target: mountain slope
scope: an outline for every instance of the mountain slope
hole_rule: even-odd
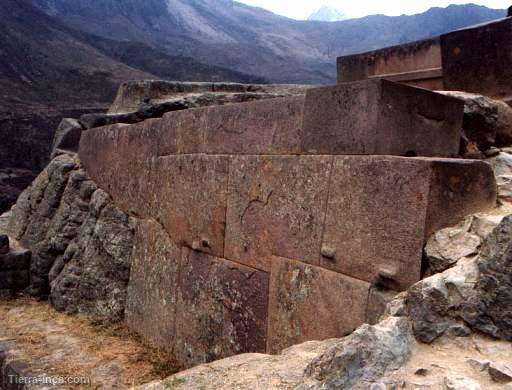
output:
[[[0,168],[22,168],[37,171],[45,166],[48,156],[53,133],[63,111],[72,111],[83,105],[87,107],[104,107],[112,97],[118,84],[125,80],[152,77],[152,75],[135,69],[111,59],[75,37],[68,28],[35,9],[28,2],[17,0],[1,0],[0,5],[0,84],[0,148]]]
[[[34,7],[28,0],[1,0],[0,5],[0,136],[4,140],[0,144],[0,167],[17,167],[37,170],[45,166],[49,148],[56,124],[64,113],[77,115],[85,109],[106,109],[113,99],[120,83],[128,80],[139,79],[171,78],[175,80],[189,80],[255,82],[263,80],[223,68],[202,64],[190,58],[163,53],[143,44],[130,42],[119,42],[76,31]]]
[[[253,74],[274,82],[333,83],[335,78],[335,57],[428,37],[459,28],[504,16],[504,10],[493,10],[475,5],[453,6],[444,9],[434,8],[420,15],[392,17],[379,15],[333,23],[291,20],[258,8],[228,0],[144,0],[32,0],[38,7],[74,28],[111,39],[142,42],[174,55],[178,54],[194,58],[202,62],[227,67],[244,73]]]

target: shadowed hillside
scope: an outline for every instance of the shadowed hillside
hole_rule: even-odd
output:
[[[390,17],[379,15],[333,23],[291,20],[261,9],[228,0],[99,0],[92,2],[88,0],[31,0],[39,7],[68,25],[81,30],[115,40],[140,41],[159,49],[164,49],[172,55],[179,54],[197,59],[203,62],[223,66],[246,73],[259,76],[274,82],[305,83],[332,83],[335,79],[334,61],[336,56],[369,50],[437,35],[451,30],[504,16],[505,12],[474,5],[452,6],[444,9],[434,8],[422,14],[411,16]]]

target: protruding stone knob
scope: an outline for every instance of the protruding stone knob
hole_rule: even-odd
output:
[[[326,258],[334,261],[336,253],[336,248],[328,245],[323,245],[321,249],[321,255]]]

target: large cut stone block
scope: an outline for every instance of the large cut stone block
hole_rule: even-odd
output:
[[[178,155],[159,158],[152,167],[152,193],[147,194],[149,202],[153,204],[157,219],[162,222],[172,239],[179,244],[223,257],[226,220],[226,212],[229,164],[230,160],[228,156],[188,155]]]
[[[346,155],[373,154],[411,156],[433,156],[450,157],[458,154],[462,128],[463,110],[463,103],[453,98],[422,89],[383,80],[370,80],[309,90],[306,95],[303,126],[304,150],[309,153],[339,154]]]
[[[88,173],[97,183],[99,187],[107,191],[116,203],[123,211],[141,218],[155,218],[163,224],[174,241],[190,247],[200,245],[204,251],[219,256],[223,256],[229,156],[196,154],[178,155],[165,155],[174,149],[169,144],[161,150],[157,144],[159,131],[165,133],[173,133],[159,129],[170,127],[167,120],[153,120],[130,126],[100,128],[87,131],[82,139],[81,152],[83,163]],[[163,155],[155,158],[154,152],[159,150]],[[139,151],[137,145],[143,145]]]
[[[466,215],[494,207],[496,196],[494,176],[490,166],[484,162],[468,160],[388,157],[384,156],[360,156],[340,157],[335,158],[331,181],[322,251],[322,266],[371,283],[382,283],[388,287],[399,290],[406,288],[420,279],[422,251],[425,241],[434,230],[457,223]]]
[[[290,346],[312,340],[321,340],[330,338],[343,337],[365,322],[366,318],[368,294],[371,284],[356,279],[297,261],[280,258],[274,258],[271,276],[269,318],[268,352],[277,353]]]
[[[204,153],[248,154],[291,154],[300,153],[302,144],[302,120],[304,104],[304,97],[290,97],[216,107],[212,107],[206,110]]]
[[[388,47],[365,53],[346,56],[337,58],[337,69],[338,83],[343,83],[364,80],[370,78],[385,78],[392,81],[398,81],[425,88],[435,90],[443,89],[441,52],[439,36],[437,37],[392,47]]]
[[[267,321],[269,278],[268,274],[222,259],[213,257],[205,254],[184,249],[180,274],[180,289],[176,330],[176,347],[175,354],[178,360],[188,367],[201,363],[208,362],[236,354],[252,352],[265,352],[267,335]]]
[[[176,333],[175,328],[179,270],[181,251],[173,242],[163,228],[155,221],[147,220],[139,222],[136,228],[134,239],[134,245],[131,260],[130,280],[128,286],[126,310],[126,319],[129,327],[153,342],[159,347],[169,351],[173,351]]]
[[[230,174],[225,257],[269,272],[272,255],[294,258],[318,265],[321,236],[328,193],[328,183],[333,157],[327,156],[239,156],[233,158]]]
[[[509,18],[445,34],[441,38],[442,57],[445,89],[472,92],[510,101],[512,96],[512,19]]]

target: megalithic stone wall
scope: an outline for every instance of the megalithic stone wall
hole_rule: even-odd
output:
[[[510,66],[512,49],[512,17],[505,18],[447,33],[435,38],[381,49],[365,53],[341,57],[337,58],[337,73],[338,83],[344,83],[375,78],[382,78],[435,90],[462,91],[480,94],[505,101],[512,105],[512,67]]]
[[[89,175],[111,195],[119,208],[141,219],[136,231],[126,313],[128,326],[172,352],[187,366],[243,352],[276,352],[302,341],[344,336],[366,321],[370,288],[376,283],[401,291],[420,279],[423,244],[433,230],[458,222],[465,215],[495,206],[496,189],[492,170],[485,162],[433,157],[405,158],[410,151],[423,156],[452,156],[457,154],[462,125],[463,105],[456,100],[419,89],[380,80],[308,91],[305,98],[287,98],[169,113],[160,119],[127,126],[118,125],[88,130],[81,137],[80,156]]]

